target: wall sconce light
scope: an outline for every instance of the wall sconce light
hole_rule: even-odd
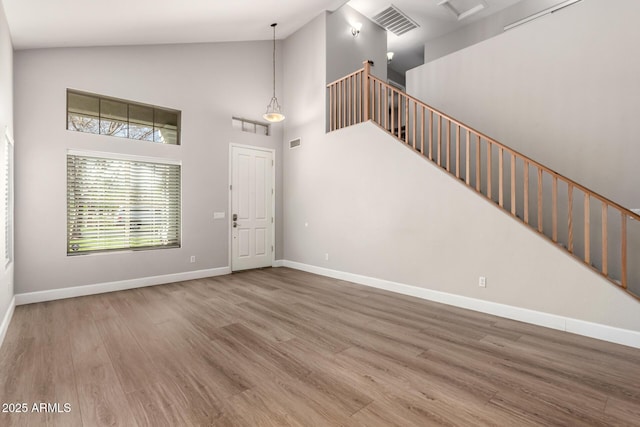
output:
[[[387,52],[387,62],[388,64],[391,63],[392,60],[394,56],[394,52],[390,51],[391,52]]]
[[[362,23],[354,23],[352,27],[351,28],[351,33],[355,39],[359,35],[362,27]]]

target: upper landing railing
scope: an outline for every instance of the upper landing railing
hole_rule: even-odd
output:
[[[370,74],[370,62],[365,62],[364,68],[329,84],[329,130],[333,131],[355,124],[371,120],[383,129],[493,202],[512,216],[532,228],[635,297],[640,299],[640,216],[618,204],[420,101]]]

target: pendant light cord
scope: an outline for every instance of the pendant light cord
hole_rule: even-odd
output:
[[[275,28],[277,24],[278,23],[273,23],[271,26],[273,29],[273,98],[277,97],[276,96],[276,78],[275,74],[276,70],[276,49]]]

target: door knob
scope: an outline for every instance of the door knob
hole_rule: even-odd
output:
[[[234,221],[233,224],[233,228],[236,228],[239,224],[238,223]]]

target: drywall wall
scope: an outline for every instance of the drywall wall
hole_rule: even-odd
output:
[[[326,78],[326,83],[330,83],[347,75],[363,67],[363,61],[370,60],[374,62],[371,72],[385,82],[387,78],[387,65],[386,61],[387,35],[385,30],[349,6],[345,5],[326,16],[326,51]],[[361,33],[356,37],[351,34],[351,27],[356,23],[362,23]]]
[[[229,265],[229,143],[261,146],[276,149],[276,258],[282,256],[281,158],[282,124],[274,124],[272,136],[266,137],[233,130],[231,123],[232,115],[259,121],[271,96],[271,41],[258,42],[149,46],[54,49],[19,51],[15,53],[16,181],[16,257],[16,293],[23,293],[225,267]],[[66,154],[69,149],[99,151],[175,159],[182,161],[182,247],[178,249],[108,253],[68,257],[66,253]],[[139,141],[65,131],[66,88],[70,88],[182,110],[182,146],[168,146]],[[213,214],[218,211],[228,213],[224,220],[214,220]],[[277,87],[282,88],[282,68],[279,62]],[[190,263],[190,255],[196,255],[196,263]],[[287,109],[286,101],[280,92],[280,100]]]
[[[319,135],[324,134],[324,127],[326,83],[327,41],[325,36],[327,31],[327,20],[330,13],[324,12],[290,36],[284,41],[283,48],[284,52],[283,73],[286,77],[283,90],[285,98],[289,100],[287,118],[284,128],[285,149],[288,145],[288,141],[299,137],[301,132],[307,132],[310,128],[314,134]],[[286,148],[285,153],[295,152],[295,149]],[[285,203],[288,203],[285,192]],[[306,145],[304,139],[301,146]],[[285,169],[283,175],[287,174]]]
[[[629,208],[640,207],[640,194],[637,190],[637,160],[640,156],[636,125],[640,90],[640,57],[628,53],[635,51],[640,29],[635,19],[640,13],[640,2],[632,0],[619,0],[613,8],[607,1],[584,0],[579,3],[412,70],[407,73],[407,90],[413,95],[557,171]]]
[[[640,332],[640,312],[637,301],[532,231],[516,221],[433,164],[422,158],[370,122],[307,140],[303,149],[285,155],[286,178],[285,183],[287,198],[297,202],[285,204],[287,234],[295,235],[295,245],[284,247],[287,260],[503,304]],[[487,277],[487,288],[478,287],[478,276]]]
[[[387,78],[395,83],[396,83],[404,87],[406,84],[406,80],[405,75],[404,73],[400,73],[396,71],[389,67],[387,69]]]
[[[500,34],[504,31],[504,27],[539,12],[563,2],[565,0],[523,0],[510,7],[504,9],[481,20],[426,42],[424,48],[424,63],[426,63]]]
[[[0,1],[0,140],[4,142],[6,132],[13,138],[13,49],[6,19],[2,3]],[[13,262],[7,266],[0,264],[0,345],[2,341],[2,322],[10,306],[14,293]],[[5,214],[3,209],[0,213],[0,225],[5,223]],[[2,230],[2,245],[4,245],[4,230]]]
[[[302,217],[307,208],[306,201],[318,189],[306,187],[307,181],[296,182],[300,173],[295,159],[306,152],[310,144],[316,144],[321,141],[325,132],[325,115],[327,40],[326,35],[328,13],[323,13],[285,40],[284,47],[284,73],[287,77],[284,84],[285,97],[289,100],[291,108],[284,130],[284,141],[301,138],[301,145],[293,149],[283,148],[283,186],[284,198],[283,202],[284,224],[284,259],[288,259],[302,249],[298,247],[301,237],[306,231]],[[300,194],[306,194],[304,200],[296,198]],[[326,165],[328,174],[331,166]],[[295,168],[290,171],[289,166]]]
[[[284,170],[284,260],[377,278],[632,330],[640,330],[640,312],[636,301],[536,234],[494,207],[490,203],[411,151],[369,122],[327,134],[323,120],[325,105],[324,76],[319,72],[325,61],[323,38],[326,15],[322,15],[285,41],[284,84],[285,96],[291,108],[285,128],[285,139],[302,138],[299,148],[283,150]],[[487,289],[478,288],[479,275],[487,276]]]
[[[622,0],[613,8],[605,2],[594,0],[583,1],[508,31],[501,35],[407,72],[407,86],[410,93],[547,166],[628,208],[640,207],[640,194],[637,190],[637,166],[635,161],[640,155],[640,146],[634,138],[640,86],[637,76],[640,72],[640,59],[627,53],[634,50],[640,31],[633,19],[640,11],[638,2]],[[636,292],[640,292],[640,263],[634,261],[640,256],[640,227],[635,220],[629,223],[629,275]],[[620,278],[620,229],[618,216],[610,212],[609,227],[609,261],[613,278]],[[591,230],[592,262],[600,266],[600,206],[592,202]],[[576,252],[581,256],[584,252],[582,225],[577,225]],[[545,184],[545,204],[551,204],[550,181]],[[548,215],[544,220],[549,235],[551,219]],[[566,201],[561,200],[560,212],[566,211]],[[576,212],[577,218],[581,223],[581,212]]]

